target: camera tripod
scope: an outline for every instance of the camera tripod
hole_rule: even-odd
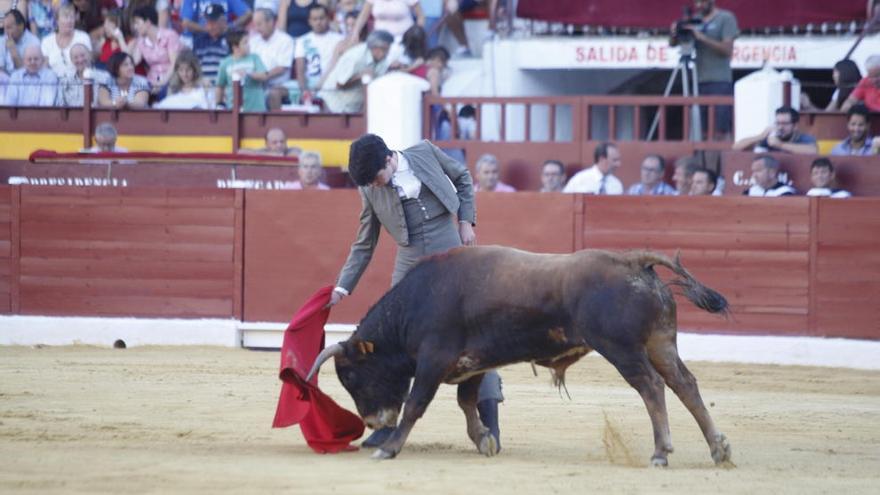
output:
[[[699,96],[699,85],[698,76],[693,56],[694,46],[692,42],[680,45],[680,56],[677,64],[670,76],[663,95],[669,98],[677,76],[681,75],[682,85],[682,93],[683,97]],[[697,142],[702,140],[701,114],[699,105],[694,104],[689,106],[691,111],[690,128],[690,141]],[[651,141],[657,129],[662,108],[658,108],[645,140]]]

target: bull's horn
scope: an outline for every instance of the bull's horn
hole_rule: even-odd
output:
[[[309,382],[318,371],[322,364],[333,356],[342,355],[344,351],[344,349],[341,344],[337,343],[325,348],[317,357],[306,378],[306,382]]]

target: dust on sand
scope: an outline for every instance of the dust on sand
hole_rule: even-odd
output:
[[[41,493],[106,492],[351,493],[361,495],[396,493],[636,493],[655,492],[676,493],[877,493],[880,470],[880,372],[820,368],[701,363],[689,363],[715,421],[731,442],[736,469],[715,468],[696,423],[670,390],[667,394],[674,449],[668,469],[648,468],[653,445],[650,423],[642,400],[603,359],[587,357],[568,371],[567,382],[572,400],[560,396],[543,370],[536,379],[527,365],[502,369],[507,400],[501,407],[503,453],[494,458],[482,458],[466,437],[463,417],[455,402],[455,388],[444,385],[397,460],[379,462],[371,460],[367,451],[336,455],[316,455],[307,448],[297,428],[270,429],[279,390],[277,353],[201,347],[107,349],[75,346],[47,348],[0,347],[0,491]],[[331,365],[321,371],[322,388],[352,411],[353,405],[333,374]]]

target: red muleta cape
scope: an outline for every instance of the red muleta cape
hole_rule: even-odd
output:
[[[324,346],[324,326],[331,310],[325,307],[329,301],[333,286],[328,286],[317,291],[297,312],[285,332],[281,352],[281,367],[279,376],[283,383],[273,424],[274,429],[299,423],[302,433],[308,444],[316,453],[333,453],[356,450],[350,443],[363,435],[365,425],[358,416],[341,407],[317,387],[317,375],[307,384],[305,377]]]

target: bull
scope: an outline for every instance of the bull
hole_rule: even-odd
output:
[[[643,398],[652,424],[655,446],[651,461],[654,466],[667,466],[672,447],[665,400],[665,385],[669,386],[693,415],[701,429],[716,465],[730,461],[731,446],[715,425],[701,398],[696,380],[679,357],[676,344],[676,305],[671,287],[675,287],[696,306],[711,313],[727,313],[728,303],[722,295],[698,282],[679,262],[662,254],[642,251],[621,254],[591,249],[568,254],[539,254],[503,247],[465,247],[424,259],[370,309],[348,341],[329,346],[320,353],[309,373],[309,381],[325,361],[334,356],[337,376],[352,398],[365,424],[372,428],[397,425],[396,430],[372,456],[382,459],[398,455],[416,421],[423,415],[441,383],[457,384],[458,403],[465,415],[468,435],[480,453],[489,456],[496,454],[496,441],[479,419],[476,403],[483,372],[514,363],[529,362],[549,368],[556,384],[564,386],[566,368],[593,350],[605,357]],[[669,269],[678,277],[665,284],[653,269],[658,265]],[[398,426],[397,420],[402,406],[404,411]]]

